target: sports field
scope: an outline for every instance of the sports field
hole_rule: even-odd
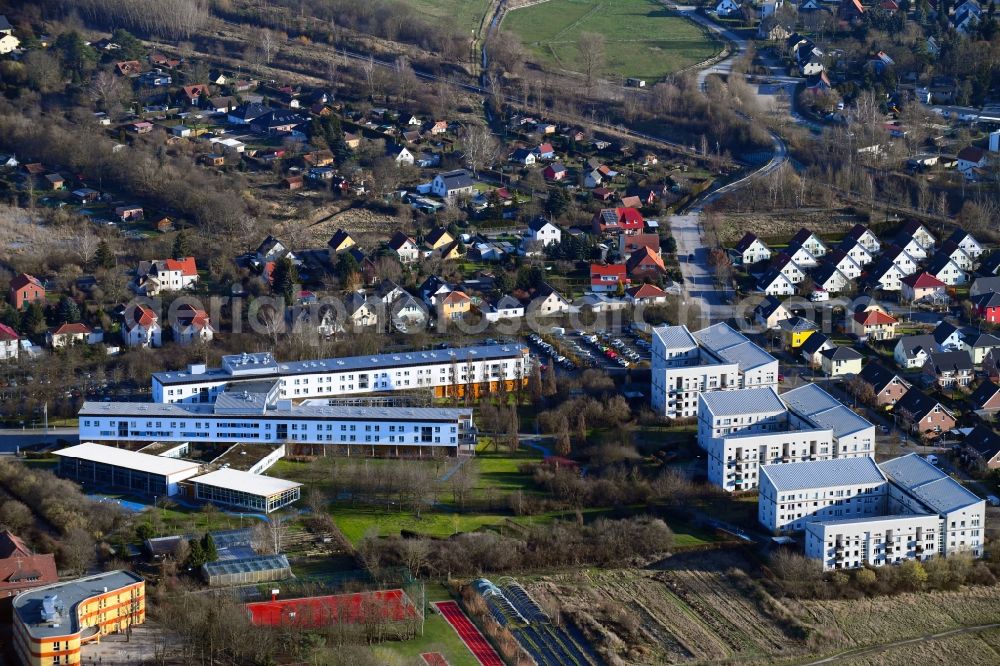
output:
[[[503,23],[503,29],[516,33],[520,37],[526,48],[541,64],[577,72],[582,70],[581,56],[576,44],[581,33],[589,32],[604,35],[606,42],[606,74],[645,79],[650,84],[666,75],[708,59],[722,48],[697,25],[683,18],[670,15],[662,4],[653,0],[550,0],[540,4],[508,12]]]
[[[412,7],[426,18],[439,20],[444,22],[448,25],[460,29],[468,36],[472,30],[478,31],[483,18],[489,6],[489,0],[403,0],[404,3]]]
[[[294,625],[313,628],[336,625],[341,623],[354,624],[370,620],[369,615],[374,613],[380,620],[395,622],[415,618],[417,614],[412,602],[401,589],[394,589],[337,595],[247,603],[246,607],[253,624],[269,626]]]

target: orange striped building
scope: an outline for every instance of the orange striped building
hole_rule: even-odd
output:
[[[120,570],[33,589],[16,596],[13,601],[13,638],[15,651],[24,666],[51,666],[81,664],[81,649],[87,644],[99,642],[102,636],[127,630],[129,626],[143,623],[145,619],[145,580],[131,572]]]

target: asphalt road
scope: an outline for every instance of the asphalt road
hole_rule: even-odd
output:
[[[45,443],[55,443],[59,438],[75,443],[79,440],[79,428],[60,428],[49,428],[47,432],[42,429],[0,429],[0,455],[12,455],[20,448],[32,447]]]

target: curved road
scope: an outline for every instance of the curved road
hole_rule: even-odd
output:
[[[760,168],[728,184],[711,188],[697,197],[685,213],[670,217],[671,232],[676,240],[683,282],[683,306],[697,306],[700,312],[700,323],[705,326],[732,318],[734,308],[726,302],[726,291],[716,288],[712,269],[708,262],[710,249],[702,234],[701,213],[704,206],[724,195],[743,188],[754,178],[772,173],[788,160],[788,148],[780,136],[772,130],[768,130],[771,137],[773,153],[771,159]],[[729,76],[734,61],[746,52],[748,44],[746,39],[720,26],[696,11],[695,7],[664,2],[665,6],[714,33],[731,45],[731,54],[722,60],[699,71],[697,77],[699,88],[705,90],[707,78],[712,75]],[[751,123],[753,118],[744,115]]]

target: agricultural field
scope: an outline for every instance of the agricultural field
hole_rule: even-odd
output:
[[[469,34],[474,29],[477,33],[490,5],[489,0],[403,0],[403,4],[409,5],[424,16],[442,20]]]
[[[576,45],[580,34],[588,32],[604,35],[606,42],[606,73],[624,77],[644,78],[650,84],[667,75],[706,60],[720,51],[718,43],[699,26],[681,17],[670,14],[661,3],[651,0],[552,0],[540,4],[508,12],[504,20],[503,27],[519,36],[530,53],[542,65],[577,72],[582,71],[582,57]]]
[[[545,608],[558,608],[562,619],[574,623],[606,660],[638,664],[691,663],[730,661],[746,664],[808,664],[821,655],[841,655],[835,663],[870,666],[912,663],[917,660],[940,663],[929,655],[960,654],[965,664],[999,663],[1000,630],[939,635],[929,641],[873,650],[878,646],[997,622],[1000,617],[1000,599],[992,587],[972,587],[956,592],[940,592],[856,600],[800,601],[774,598],[755,585],[744,572],[758,569],[737,550],[678,555],[661,563],[657,569],[590,570],[544,576],[523,583]]]

